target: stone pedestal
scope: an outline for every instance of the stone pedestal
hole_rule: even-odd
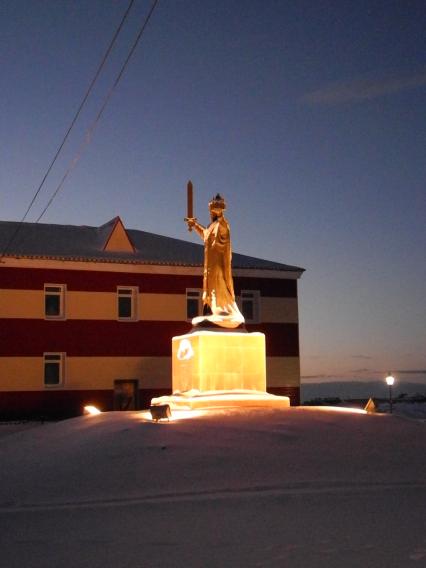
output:
[[[182,411],[212,411],[216,409],[261,408],[289,408],[290,398],[268,394],[266,390],[266,367],[265,336],[261,333],[252,333],[209,331],[200,331],[172,338],[172,381],[173,395],[151,399],[151,408],[161,406],[163,410],[172,409],[177,419]]]
[[[198,331],[193,333],[174,337],[172,341],[172,384],[173,392],[182,392],[194,390],[203,391],[216,391],[239,390],[266,391],[266,369],[265,336],[261,333],[220,332]]]

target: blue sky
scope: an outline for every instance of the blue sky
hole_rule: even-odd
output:
[[[120,214],[126,226],[192,240],[184,225],[186,180],[192,179],[195,189],[195,210],[200,222],[207,222],[207,201],[218,190],[226,196],[234,250],[307,268],[300,282],[300,335],[303,376],[308,380],[339,378],[379,378],[388,370],[412,372],[399,374],[400,379],[425,381],[426,373],[426,201],[425,196],[426,162],[426,4],[421,1],[320,1],[160,0],[149,26],[84,153],[42,222],[99,225]],[[2,219],[21,219],[75,112],[128,3],[123,1],[35,1],[5,0],[0,4],[1,110],[0,197]],[[74,156],[133,42],[151,2],[136,0],[113,54],[28,219],[36,220]]]

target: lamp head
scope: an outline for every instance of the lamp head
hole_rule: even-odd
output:
[[[385,379],[388,386],[392,386],[394,384],[395,380],[395,378],[390,374],[392,373],[388,373],[388,374]]]

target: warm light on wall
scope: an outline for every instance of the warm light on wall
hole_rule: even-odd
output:
[[[99,409],[92,405],[88,405],[84,407],[84,414],[89,415],[96,415],[101,414],[101,411]]]

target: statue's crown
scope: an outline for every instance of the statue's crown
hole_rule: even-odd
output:
[[[225,210],[226,208],[226,204],[224,199],[218,192],[212,199],[209,203],[209,209],[221,209]]]

